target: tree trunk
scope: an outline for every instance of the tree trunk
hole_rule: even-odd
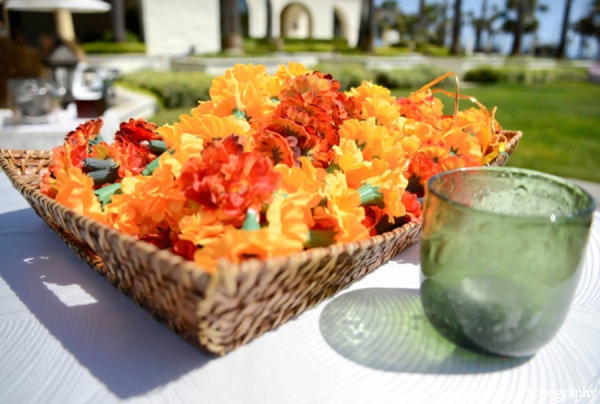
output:
[[[220,0],[221,22],[222,20],[221,28],[222,42],[221,47],[223,51],[241,53],[243,42],[242,35],[241,18],[239,6],[237,0]]]
[[[482,3],[481,11],[479,19],[479,23],[476,25],[475,32],[475,52],[481,52],[485,49],[482,44],[482,39],[483,33],[487,25],[487,14],[488,0],[483,0]]]
[[[461,25],[462,11],[462,0],[455,0],[454,7],[454,11],[452,33],[452,42],[450,52],[453,55],[459,55],[461,52],[460,36],[460,32],[462,27]]]
[[[272,26],[272,7],[271,0],[265,0],[266,10],[266,30],[265,39],[268,43],[272,43],[273,41]]]
[[[510,55],[513,56],[517,56],[521,55],[522,41],[524,33],[524,19],[526,11],[526,0],[518,0],[517,19],[514,34],[512,49]]]
[[[427,21],[426,8],[426,4],[425,0],[420,0],[419,3],[418,19],[416,33],[416,39],[415,37],[416,42],[424,42],[426,38],[426,25]]]
[[[114,42],[126,42],[126,33],[125,24],[124,9],[123,0],[112,0],[112,6],[111,13],[114,36]]]
[[[442,20],[438,27],[438,41],[440,46],[446,46],[446,39],[448,35],[448,20],[447,16],[448,14],[449,4],[448,0],[444,0],[441,9],[443,13]]]
[[[579,39],[578,52],[577,52],[579,60],[584,58],[584,53],[585,49],[587,46],[587,39],[584,35],[580,34]]]
[[[569,25],[570,9],[571,11],[572,0],[566,0],[565,5],[565,10],[564,10],[561,34],[559,45],[557,53],[557,58],[562,59],[566,58],[566,50],[567,36]]]
[[[374,53],[375,29],[376,25],[375,24],[374,0],[362,0],[358,44],[359,49],[366,53]]]

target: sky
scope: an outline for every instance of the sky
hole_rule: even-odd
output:
[[[544,13],[538,13],[537,16],[540,23],[540,27],[538,31],[539,43],[544,44],[558,44],[560,37],[563,16],[566,0],[538,0],[538,3],[545,4],[549,9]],[[575,22],[585,15],[589,4],[592,0],[572,0],[572,4],[570,16],[570,21]],[[480,15],[481,4],[482,0],[462,0],[462,7],[464,15],[471,10],[476,16]],[[415,14],[418,10],[419,0],[397,0],[400,8],[404,13]],[[509,51],[512,44],[512,36],[507,34],[498,36],[497,41],[501,51],[506,54]],[[567,51],[569,56],[573,57],[578,53],[579,45],[579,36],[574,33],[570,34],[571,41],[568,45]],[[474,30],[466,23],[461,35],[463,43],[474,38]],[[506,0],[488,0],[488,14],[494,4],[502,9],[505,4]],[[595,56],[596,48],[596,42],[592,40],[587,53],[591,56]],[[428,3],[443,3],[443,0],[427,0]],[[452,5],[454,0],[448,0],[448,4]]]

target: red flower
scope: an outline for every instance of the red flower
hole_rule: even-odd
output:
[[[129,121],[121,123],[119,129],[115,134],[115,141],[120,142],[130,142],[139,143],[145,141],[149,142],[153,140],[161,139],[157,131],[157,127],[154,123],[150,123],[143,119],[139,119],[135,120],[131,118]]]
[[[377,235],[378,233],[377,225],[385,218],[387,217],[382,209],[374,205],[370,205],[368,206],[364,206],[365,212],[365,217],[361,223],[369,230],[369,235],[372,236]]]
[[[269,201],[273,192],[279,184],[280,177],[278,172],[273,170],[273,164],[270,159],[259,152],[244,152],[230,153],[226,147],[228,140],[212,142],[202,153],[201,158],[193,158],[184,165],[179,180],[180,185],[185,196],[199,204],[208,212],[216,213],[218,217],[226,223],[240,226],[243,222],[248,209],[253,208],[257,211],[261,211],[263,204]]]
[[[123,179],[126,175],[126,171],[130,171],[134,175],[140,174],[145,169],[148,164],[154,160],[157,157],[149,151],[149,148],[127,141],[118,141],[110,145],[112,153],[115,157],[115,161],[119,164],[119,177]]]
[[[84,123],[79,125],[75,130],[68,133],[64,142],[70,145],[76,145],[84,144],[87,146],[88,140],[94,140],[98,136],[103,125],[102,119],[98,119],[94,120],[89,120]]]
[[[402,194],[402,202],[406,209],[406,213],[411,219],[411,221],[414,221],[422,215],[421,204],[418,200],[417,195],[407,191]]]
[[[193,242],[188,240],[184,240],[178,239],[180,240],[175,241],[171,250],[174,253],[188,260],[193,260],[196,249],[197,249]]]

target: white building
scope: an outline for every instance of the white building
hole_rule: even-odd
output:
[[[192,49],[197,53],[215,52],[220,49],[219,0],[140,0],[141,16],[145,43],[148,55],[179,55],[187,53]],[[338,36],[347,39],[349,46],[355,46],[358,39],[359,22],[361,7],[361,0],[271,0],[273,37],[330,39]],[[248,12],[247,34],[251,37],[260,38],[265,37],[267,16],[266,0],[245,0]]]

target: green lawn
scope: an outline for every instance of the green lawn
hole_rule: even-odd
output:
[[[472,95],[488,107],[498,106],[497,119],[505,129],[523,131],[523,137],[516,151],[509,161],[509,165],[533,169],[567,177],[600,182],[600,86],[586,83],[559,83],[544,85],[497,85],[463,89],[464,94]]]
[[[584,83],[565,83],[563,84],[531,85],[514,85],[500,84],[463,89],[462,92],[475,97],[488,107],[498,106],[497,119],[505,129],[522,131],[524,135],[516,151],[510,159],[509,165],[529,168],[567,177],[600,182],[600,86]],[[176,121],[181,113],[189,113],[190,107],[170,110],[162,110],[151,120],[159,125]],[[395,95],[406,95],[407,91],[394,91]],[[466,108],[469,103],[461,100],[461,108]],[[444,102],[450,105],[452,101],[444,96]]]

